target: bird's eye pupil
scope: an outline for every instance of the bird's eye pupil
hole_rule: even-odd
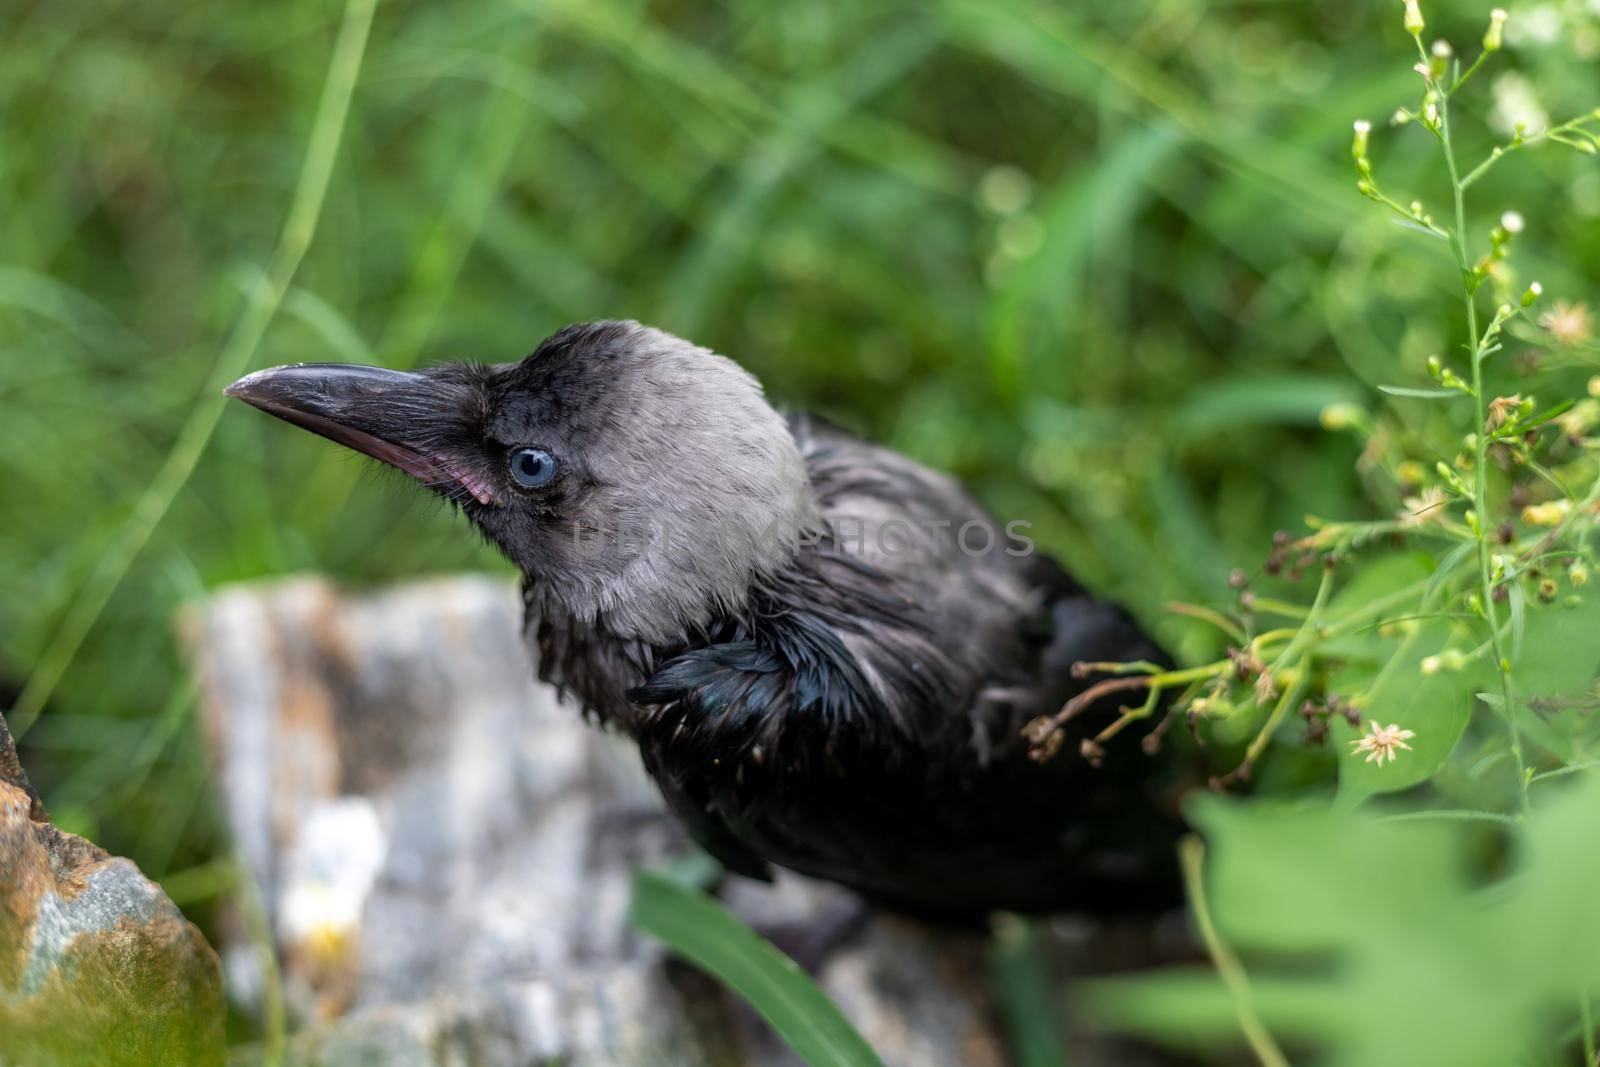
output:
[[[556,462],[553,456],[543,449],[531,448],[520,448],[511,453],[509,466],[511,475],[517,484],[525,488],[537,488],[548,484],[554,477],[556,470]]]

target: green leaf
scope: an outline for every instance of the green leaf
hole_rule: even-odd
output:
[[[1590,778],[1551,794],[1511,836],[1509,869],[1501,880],[1483,889],[1472,857],[1482,857],[1486,835],[1505,834],[1504,824],[1441,820],[1392,821],[1366,811],[1340,814],[1320,807],[1209,797],[1196,798],[1188,814],[1210,843],[1205,888],[1220,935],[1245,961],[1250,1005],[1281,1044],[1306,1051],[1295,1060],[1337,1067],[1412,1067],[1420,1063],[1478,1067],[1557,1062],[1578,1013],[1578,991],[1600,984],[1600,912],[1593,904],[1593,887],[1600,876],[1600,851],[1579,845],[1600,835],[1600,779]],[[1078,991],[1077,1002],[1102,1025],[1137,1032],[1181,1049],[1239,1043],[1236,1003],[1217,978],[1186,967],[1094,982]]]
[[[1316,425],[1323,409],[1334,403],[1356,403],[1362,399],[1362,391],[1349,380],[1310,374],[1264,374],[1253,372],[1231,375],[1212,382],[1189,393],[1173,415],[1174,428],[1183,435],[1192,438],[1233,430],[1248,425]]]
[[[1600,591],[1587,591],[1576,603],[1529,605],[1526,609],[1523,647],[1513,661],[1512,676],[1515,694],[1523,701],[1542,698],[1552,700],[1592,685],[1600,668]]]
[[[1523,608],[1522,639],[1512,657],[1512,691],[1519,709],[1518,726],[1527,738],[1563,762],[1578,757],[1578,737],[1593,733],[1591,701],[1586,693],[1600,671],[1600,594],[1592,592],[1573,603],[1546,604],[1530,603]],[[1497,683],[1488,686],[1485,701],[1503,722],[1505,717]]]
[[[670,877],[648,871],[635,872],[630,917],[636,927],[662,940],[674,951],[731,987],[762,1015],[803,1060],[815,1067],[883,1067],[880,1059],[823,991],[790,959],[752,931],[713,898]]]
[[[1464,392],[1452,389],[1430,389],[1383,385],[1378,385],[1379,390],[1386,394],[1399,397],[1419,399],[1443,399],[1463,397],[1468,396]]]
[[[1448,579],[1460,565],[1476,554],[1477,546],[1476,540],[1468,540],[1459,544],[1448,553],[1435,570],[1422,599],[1422,608],[1425,612],[1430,609]]]
[[[1324,613],[1324,621],[1334,624],[1354,612],[1362,611],[1375,602],[1428,580],[1436,568],[1430,553],[1406,551],[1374,557],[1366,561],[1330,599]],[[1395,643],[1393,639],[1382,636],[1380,624],[1383,620],[1379,616],[1367,624],[1322,642],[1320,649],[1322,654],[1339,659],[1366,662],[1387,658]],[[1390,615],[1403,616],[1413,613],[1415,601],[1395,606]]]
[[[1424,225],[1404,219],[1397,218],[1390,220],[1398,227],[1416,232],[1440,241],[1448,241],[1447,237]]]
[[[1456,630],[1449,620],[1432,619],[1416,622],[1402,640],[1392,642],[1389,660],[1361,699],[1362,727],[1356,728],[1339,719],[1331,723],[1330,736],[1339,752],[1339,790],[1349,799],[1408,788],[1432,776],[1449,756],[1465,729],[1475,702],[1475,693],[1487,687],[1494,676],[1492,666],[1479,657],[1458,670],[1441,668],[1430,674],[1423,674],[1423,660],[1450,647]],[[1416,734],[1407,742],[1413,749],[1399,751],[1395,759],[1380,766],[1354,750],[1353,744],[1373,720],[1383,725],[1396,724]],[[1358,692],[1345,692],[1346,696],[1363,695]]]
[[[1049,959],[1042,944],[1036,920],[1004,914],[995,918],[990,961],[994,991],[1009,1034],[1019,1067],[1066,1067],[1068,1060],[1061,1043],[1059,999],[1051,981]]]

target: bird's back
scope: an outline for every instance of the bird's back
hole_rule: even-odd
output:
[[[705,845],[736,870],[759,876],[770,861],[921,911],[960,916],[995,909],[1147,910],[1178,900],[1173,848],[1179,825],[1159,797],[1160,764],[1140,751],[1138,729],[1121,734],[1096,768],[1070,751],[1042,763],[1029,759],[1021,729],[1031,718],[1055,711],[1086,684],[1070,671],[1077,660],[1160,660],[1164,656],[1121,609],[1088,596],[1054,561],[1032,549],[1022,529],[997,523],[951,479],[825,424],[799,417],[792,421],[829,533],[804,547],[795,564],[754,591],[751,607],[691,647],[668,651],[630,698],[648,709],[629,726],[666,796]],[[1071,746],[1109,723],[1115,707],[1092,707],[1069,726]]]

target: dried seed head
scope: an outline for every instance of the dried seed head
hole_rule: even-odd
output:
[[[1539,318],[1540,325],[1563,344],[1574,345],[1588,341],[1593,335],[1593,324],[1591,312],[1586,304],[1559,300]]]
[[[1485,426],[1485,431],[1491,433],[1505,425],[1511,416],[1522,405],[1523,399],[1518,393],[1508,396],[1498,396],[1489,403]]]

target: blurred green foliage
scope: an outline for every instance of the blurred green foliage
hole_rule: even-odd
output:
[[[1398,502],[1362,483],[1356,441],[1317,430],[1318,411],[1335,400],[1393,408],[1445,457],[1459,428],[1417,401],[1377,395],[1375,384],[1421,381],[1425,359],[1460,343],[1449,267],[1357,197],[1347,159],[1351,118],[1381,119],[1414,87],[1392,48],[1398,5],[1162,0],[1100,5],[1012,2],[635,3],[624,0],[393,0],[380,5],[315,241],[254,362],[512,360],[573,319],[634,316],[736,356],[783,402],[812,409],[958,475],[1099,590],[1127,601],[1187,660],[1217,652],[1214,632],[1160,612],[1163,601],[1226,602],[1229,569],[1257,567],[1271,531],[1312,515],[1387,516]],[[56,639],[65,613],[171,450],[283,225],[342,12],[329,0],[250,5],[15,0],[0,11],[0,460],[7,474],[0,555],[0,681],[17,692]],[[225,413],[201,461],[71,662],[24,747],[57,819],[186,887],[223,851],[173,621],[182,603],[216,584],[315,567],[360,584],[450,568],[502,566],[449,514],[372,478],[370,465],[240,409]],[[1533,151],[1474,191],[1528,216],[1520,261],[1552,294],[1582,301],[1600,276],[1600,175],[1572,153]],[[1509,38],[1512,76],[1473,87],[1502,110],[1531,93],[1556,115],[1599,100],[1600,19],[1583,3],[1546,4],[1561,29]],[[1397,137],[1376,146],[1387,186],[1438,195],[1427,144]],[[1483,33],[1480,5],[1430,4],[1430,30],[1468,44]],[[1460,139],[1486,150],[1491,131],[1469,126]]]
[[[1390,1067],[1442,1063],[1466,1067],[1573,1062],[1562,1050],[1580,1043],[1576,1022],[1584,993],[1600,981],[1600,925],[1594,922],[1591,887],[1600,876],[1600,860],[1592,849],[1574,846],[1593,835],[1600,788],[1592,777],[1563,793],[1553,793],[1528,822],[1508,832],[1510,861],[1492,885],[1473,884],[1473,823],[1441,821],[1414,822],[1204,798],[1190,812],[1213,845],[1205,892],[1215,900],[1217,929],[1265,962],[1246,985],[1227,989],[1210,972],[1189,968],[1097,982],[1091,997],[1103,1021],[1156,1036],[1179,1047],[1235,1043],[1241,1000],[1248,1002],[1277,1036],[1320,1050],[1328,1067]]]

